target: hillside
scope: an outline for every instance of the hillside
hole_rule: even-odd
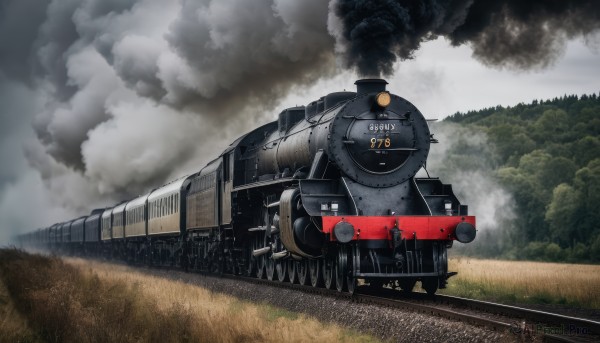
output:
[[[480,242],[463,251],[467,254],[489,257],[576,262],[599,262],[600,256],[600,96],[594,95],[569,96],[508,107],[501,106],[451,115],[438,125],[460,131],[457,138],[444,142],[449,145],[444,153],[444,160],[438,174],[452,178],[451,169],[458,168],[465,170],[485,168],[497,184],[513,198],[509,209],[514,214],[505,216],[502,223],[496,223],[499,229],[483,230],[478,238]]]

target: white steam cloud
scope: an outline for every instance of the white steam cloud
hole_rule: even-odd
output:
[[[2,228],[29,229],[90,211],[91,206],[107,205],[139,194],[180,175],[197,171],[238,135],[273,118],[272,110],[290,89],[310,84],[336,73],[332,38],[327,31],[327,2],[312,0],[302,2],[279,0],[256,2],[233,0],[214,1],[108,0],[54,0],[41,4],[32,0],[9,0],[0,5],[0,94],[4,108],[0,114],[7,129],[19,129],[2,136],[2,160],[19,162],[0,171],[0,202],[2,206]],[[24,221],[23,214],[26,195],[39,197],[32,206],[45,208]]]
[[[469,206],[469,213],[477,216],[477,223],[478,235],[487,234],[493,231],[500,231],[508,228],[510,222],[516,218],[514,200],[509,192],[503,188],[495,177],[495,169],[493,163],[493,147],[489,144],[485,133],[447,122],[441,122],[430,125],[431,131],[440,144],[432,144],[428,160],[427,168],[431,176],[439,176],[444,183],[452,184],[452,188],[461,202]]]

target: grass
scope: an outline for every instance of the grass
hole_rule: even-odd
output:
[[[65,342],[282,342],[344,341],[349,342],[376,341],[372,337],[356,333],[328,323],[324,324],[304,315],[283,310],[266,305],[256,305],[185,283],[147,275],[128,267],[76,259],[64,260],[27,254],[16,250],[0,250],[0,271],[4,284],[16,310],[23,315],[30,324],[19,328],[8,328],[2,330],[16,333],[24,332],[23,337],[40,337],[43,341]],[[0,330],[0,337],[6,333]]]
[[[449,271],[457,271],[458,275],[451,278],[447,289],[438,291],[439,293],[464,297],[508,303],[520,303],[564,305],[574,307],[600,309],[600,266],[596,265],[565,264],[537,262],[488,260],[460,257],[449,259]]]
[[[30,327],[25,317],[22,316],[15,307],[15,305],[0,275],[0,343],[17,342],[39,342],[40,340],[35,333]]]

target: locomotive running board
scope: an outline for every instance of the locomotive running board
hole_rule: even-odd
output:
[[[289,178],[283,178],[272,180],[261,181],[248,184],[234,188],[233,188],[232,192],[234,192],[248,189],[273,185],[295,181],[292,177],[287,177]]]

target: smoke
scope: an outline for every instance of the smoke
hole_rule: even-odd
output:
[[[32,21],[7,21],[3,31],[17,33],[4,37],[3,46],[17,45],[19,49],[7,52],[0,67],[7,76],[32,85],[45,101],[44,109],[33,118],[36,134],[50,156],[57,161],[101,182],[100,192],[124,190],[129,185],[120,176],[113,180],[98,176],[106,170],[97,163],[107,151],[94,145],[108,146],[96,132],[106,132],[108,127],[118,127],[119,137],[111,141],[114,161],[118,161],[140,152],[140,147],[133,144],[124,144],[116,148],[113,142],[125,142],[128,134],[150,136],[160,147],[167,136],[159,134],[153,125],[162,115],[141,114],[151,107],[174,121],[170,127],[175,132],[186,125],[192,112],[203,119],[203,124],[196,123],[195,128],[213,126],[212,132],[220,137],[231,138],[248,119],[265,120],[264,109],[271,109],[293,86],[309,84],[334,72],[333,38],[326,31],[327,4],[314,0],[300,4],[283,1],[252,3],[244,1],[184,1],[180,3],[155,0],[123,1],[90,0],[86,1],[56,0],[49,3],[43,12],[39,5]],[[160,154],[153,163],[142,164],[121,172],[139,172],[141,168],[159,171],[155,176],[141,178],[150,184],[165,176],[164,167],[157,167]],[[26,6],[19,1],[9,1],[2,8],[3,18],[24,17]],[[123,106],[139,116],[137,126],[118,126],[129,122],[121,118]],[[169,154],[165,162],[176,164],[189,157],[191,144],[178,154]],[[227,125],[223,125],[223,115],[228,117]]]
[[[397,59],[403,60],[412,58],[422,43],[444,35],[455,46],[466,44],[471,46],[474,57],[488,65],[521,69],[542,68],[551,64],[562,54],[566,40],[579,36],[585,36],[595,32],[600,28],[600,3],[593,0],[537,0],[529,1],[511,0],[497,1],[475,0],[429,0],[421,1],[399,0],[336,0],[329,8],[336,15],[330,18],[329,30],[336,38],[337,50],[341,52],[346,66],[357,68],[360,74],[369,76],[390,75],[394,73],[393,66]]]
[[[511,223],[516,217],[514,200],[510,192],[503,188],[495,177],[494,161],[492,161],[493,147],[487,140],[485,133],[451,123],[445,122],[430,124],[431,131],[440,144],[432,144],[428,160],[427,169],[431,176],[439,176],[444,183],[452,184],[452,188],[461,203],[469,206],[469,213],[477,216],[478,239],[472,244],[476,249],[478,245],[490,247],[490,243],[496,246],[501,245],[503,235],[509,234],[504,230],[509,228]],[[495,237],[497,242],[486,242],[487,237]]]
[[[513,0],[487,6],[484,1],[403,1],[281,0],[259,1],[228,0],[176,1],[148,0],[4,0],[0,5],[0,130],[0,161],[0,224],[28,228],[77,215],[95,206],[130,198],[181,175],[197,171],[237,136],[273,118],[280,101],[291,93],[301,94],[314,84],[322,84],[356,67],[361,74],[392,74],[396,59],[410,58],[422,42],[443,34],[456,45],[469,44],[483,63],[521,67],[544,66],[557,54],[564,39],[589,33],[597,28],[597,6],[589,2],[534,2],[529,6]],[[14,194],[39,194],[37,205],[46,208],[39,216],[20,220],[25,197]],[[414,80],[423,88],[437,87],[434,74],[424,73],[429,83]]]
[[[3,226],[30,228],[42,224],[87,212],[91,207],[133,197],[183,174],[195,172],[247,129],[273,119],[273,110],[292,88],[300,88],[336,74],[334,39],[327,31],[327,2],[316,0],[297,2],[281,0],[254,2],[235,0],[213,1],[109,0],[56,0],[45,2],[25,0],[10,0],[0,3],[0,95],[3,101],[0,156],[5,163],[0,171],[0,200]],[[15,197],[13,206],[7,195],[21,192],[39,195],[37,204],[48,209],[64,208],[66,211],[38,211],[39,219],[19,220],[24,197]]]

